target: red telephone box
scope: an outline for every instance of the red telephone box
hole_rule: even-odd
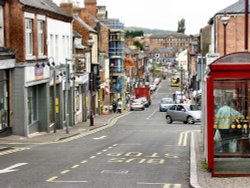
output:
[[[207,154],[208,168],[210,168],[213,176],[250,176],[250,135],[249,137],[250,124],[250,53],[246,52],[240,52],[236,53],[233,53],[219,58],[209,65],[209,69],[206,80],[206,115],[207,131]]]

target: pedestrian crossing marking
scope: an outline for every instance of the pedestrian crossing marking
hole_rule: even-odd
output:
[[[26,150],[31,148],[17,147],[12,147],[10,148],[6,148],[6,150],[0,151],[0,156],[1,156],[13,153]]]

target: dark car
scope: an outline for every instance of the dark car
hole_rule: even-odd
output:
[[[176,104],[169,107],[166,112],[166,120],[168,124],[170,124],[174,121],[180,121],[186,124],[194,124],[195,122],[199,122],[201,119],[201,113],[200,106],[189,104]]]
[[[168,107],[173,105],[174,103],[173,99],[171,98],[162,98],[159,105],[159,111],[161,112],[165,112]]]

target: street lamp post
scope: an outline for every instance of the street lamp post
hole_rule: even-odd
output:
[[[66,80],[65,87],[66,85],[65,89],[66,93],[65,91],[65,101],[66,117],[66,134],[69,134],[69,114],[68,105],[69,107],[68,103],[69,101],[68,99],[70,87],[70,77],[69,64],[67,62],[72,60],[66,59],[65,58],[66,66]]]
[[[56,119],[57,110],[56,97],[56,68],[54,60],[54,59],[52,56],[48,58],[48,64],[46,64],[50,67],[50,71],[51,69],[53,73],[52,72],[53,76],[53,96],[54,104],[53,111],[54,119],[54,123],[53,130],[54,128],[54,133],[56,133],[56,126],[57,128]]]
[[[89,80],[90,78],[89,82],[90,80],[89,85],[90,83],[90,126],[94,126],[94,115],[93,111],[94,107],[94,99],[93,95],[94,93],[94,77],[92,63],[92,47],[94,43],[93,39],[92,38],[91,36],[88,41],[88,43],[90,50],[90,61],[91,71],[89,75],[90,75]]]
[[[226,27],[229,21],[229,15],[228,17],[225,11],[224,14],[221,19],[222,23],[224,27],[224,55],[226,55],[226,44],[227,46],[226,41]]]
[[[181,63],[180,72],[180,83],[181,95],[181,99],[183,103],[183,93],[182,95],[183,91],[183,66]]]

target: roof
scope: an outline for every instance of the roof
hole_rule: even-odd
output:
[[[175,53],[176,51],[176,49],[174,48],[155,48],[149,53]]]
[[[85,28],[92,33],[97,33],[97,31],[96,31],[86,23],[77,15],[73,15],[73,18],[77,21]]]
[[[166,38],[171,36],[178,37],[176,38],[181,37],[189,37],[191,36],[182,33],[172,32],[171,33],[161,34],[159,34],[151,35],[150,38]]]
[[[224,12],[228,13],[228,14],[243,13],[245,12],[245,0],[238,0],[237,2],[217,12],[216,15],[219,14],[224,14]],[[249,10],[250,8],[250,3],[248,8]]]
[[[43,10],[49,11],[57,14],[71,18],[72,18],[72,16],[66,13],[51,0],[19,0],[20,3],[24,5],[36,8]]]
[[[89,17],[96,23],[98,23],[104,27],[106,27],[108,30],[108,27],[98,19],[96,17],[89,13]]]

